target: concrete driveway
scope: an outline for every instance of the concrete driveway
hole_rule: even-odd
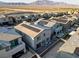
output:
[[[54,46],[56,47],[54,47],[48,52],[42,57],[44,58],[55,58],[57,54],[57,52],[59,49],[64,43],[62,42],[58,42],[60,43],[56,43],[58,44]]]

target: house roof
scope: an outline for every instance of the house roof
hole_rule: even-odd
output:
[[[19,37],[21,37],[21,35],[16,32],[13,28],[5,27],[0,27],[0,40],[8,41],[13,40]]]
[[[79,31],[78,31],[70,37],[66,43],[62,46],[60,46],[62,47],[58,50],[61,51],[67,52],[73,54],[76,48],[79,47]]]
[[[61,17],[51,17],[50,20],[54,20],[58,22],[59,23],[67,24],[69,21],[75,21],[73,20],[77,19],[77,17],[72,15],[67,15],[69,16],[65,15]]]
[[[44,30],[44,29],[30,24],[26,24],[22,23],[20,24],[16,26],[15,25],[15,29],[19,30],[20,31],[33,38],[38,35],[38,34]]]
[[[11,41],[16,39],[22,36],[19,35],[15,35],[6,33],[0,33],[0,40],[5,41]]]
[[[45,27],[50,27],[54,26],[57,22],[58,21],[52,20],[46,20],[42,19],[40,20],[40,19],[34,23],[38,23],[35,25],[47,26]]]
[[[53,17],[55,18],[51,18],[50,20],[54,20],[60,23],[67,23],[68,22],[67,18],[63,17]]]
[[[14,28],[10,27],[0,27],[0,33],[6,33],[16,35],[21,35],[17,33]]]
[[[57,24],[57,22],[53,20],[54,21],[49,20],[47,21],[48,23],[44,26],[51,27]]]

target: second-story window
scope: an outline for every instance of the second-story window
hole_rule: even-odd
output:
[[[10,41],[11,45],[11,48],[13,48],[19,44],[17,39]]]
[[[44,35],[45,37],[45,32]]]
[[[37,41],[41,40],[40,39],[40,37],[37,37]]]

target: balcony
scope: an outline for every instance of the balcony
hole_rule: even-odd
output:
[[[22,41],[22,43],[13,48],[8,51],[8,53],[12,54],[12,55],[24,49],[25,47],[25,45]]]

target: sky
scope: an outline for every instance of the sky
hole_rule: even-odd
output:
[[[61,2],[65,2],[66,3],[79,5],[79,0],[52,0],[50,1]],[[21,2],[30,3],[35,1],[37,0],[0,0],[0,1],[7,2]]]

